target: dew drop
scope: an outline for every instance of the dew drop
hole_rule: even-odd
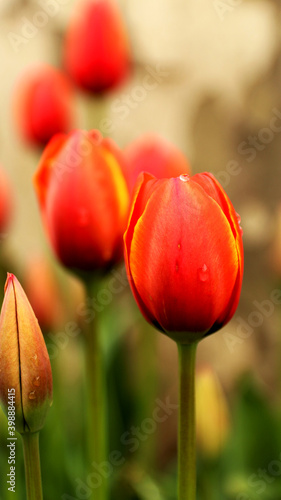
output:
[[[181,174],[183,175],[179,175],[181,176],[179,177],[181,181],[186,182],[188,182],[190,180],[190,176],[187,174]]]
[[[243,235],[243,230],[241,226],[241,216],[236,212],[237,221],[238,223],[241,236]]]
[[[36,366],[38,366],[38,358],[37,354],[34,354],[31,358],[31,359]]]
[[[33,385],[37,387],[41,386],[40,385],[40,376],[36,376],[33,381]]]
[[[83,228],[88,226],[89,225],[90,217],[89,212],[86,208],[80,207],[82,208],[78,209],[77,218],[77,222],[79,226],[79,227]]]
[[[200,268],[198,270],[198,277],[201,282],[206,282],[208,280],[209,276],[209,270],[206,264],[205,264]]]
[[[35,400],[36,398],[36,392],[35,391],[31,391],[29,394],[29,396],[28,396],[30,400]]]

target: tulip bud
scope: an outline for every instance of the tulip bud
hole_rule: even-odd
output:
[[[15,426],[18,433],[37,432],[43,427],[48,410],[52,403],[52,378],[50,362],[48,354],[40,327],[28,300],[20,284],[14,275],[8,273],[5,289],[5,294],[0,317],[0,402],[7,416],[9,407],[13,406],[15,410]]]
[[[129,71],[130,61],[130,53],[127,35],[124,25],[115,0],[86,0],[79,6],[67,31],[65,43],[65,65],[67,70],[75,83],[82,88],[96,93],[103,92],[116,86],[126,77]]]
[[[205,457],[212,460],[218,456],[226,442],[229,432],[230,423],[227,402],[220,383],[216,375],[211,368],[205,367],[197,371],[196,382],[196,428],[198,445]]]
[[[77,129],[67,136],[63,135],[56,135],[45,149],[34,180],[37,194],[45,226],[55,252],[59,259],[66,267],[81,271],[94,271],[99,269],[106,270],[123,258],[123,235],[127,223],[129,207],[129,193],[122,171],[123,156],[121,152],[113,142],[107,139],[103,139],[98,131],[86,132]]]
[[[177,177],[183,172],[190,173],[190,167],[184,155],[175,147],[170,143],[159,136],[155,134],[145,134],[127,146],[124,152],[127,162],[126,176],[131,191],[132,190],[139,174],[143,171],[145,171],[153,175],[157,178],[162,178]]]
[[[231,319],[237,307],[241,291],[243,268],[243,250],[241,230],[235,210],[223,189],[211,174],[206,173],[193,176],[183,175],[177,178],[159,180],[148,174],[141,174],[135,188],[128,228],[124,236],[126,268],[133,293],[143,315],[149,322],[178,342],[183,343],[194,342],[219,329]]]
[[[14,93],[14,100],[13,104],[15,121],[18,130],[23,139],[40,146],[46,144],[54,134],[62,132],[67,132],[71,130],[73,121],[73,91],[70,83],[67,77],[60,71],[46,64],[39,64],[30,68],[21,75],[17,83]]]

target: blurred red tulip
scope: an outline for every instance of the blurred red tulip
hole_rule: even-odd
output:
[[[9,223],[12,215],[13,202],[12,197],[11,188],[7,178],[4,172],[0,166],[0,240],[2,239]]]
[[[183,172],[190,173],[190,167],[184,155],[174,146],[169,142],[155,134],[145,134],[127,146],[124,152],[127,160],[127,169],[126,176],[128,179],[130,189],[132,190],[139,174],[144,170],[158,178],[178,177]]]
[[[113,88],[123,81],[129,72],[130,60],[130,54],[128,38],[118,7],[115,0],[86,0],[78,7],[67,31],[65,43],[65,65],[67,70],[77,85],[87,90],[97,93]]]
[[[67,77],[60,71],[46,64],[38,64],[33,67],[27,69],[20,77],[15,88],[13,99],[13,105],[16,125],[23,139],[38,145],[46,144],[54,134],[61,132],[69,132],[73,125],[74,109],[73,102],[74,96],[71,84]]]
[[[59,327],[64,319],[63,299],[59,284],[53,270],[47,258],[43,255],[34,255],[27,264],[24,281],[25,291],[35,314],[42,329],[45,332]],[[38,287],[38,282],[40,282],[40,287]]]
[[[127,271],[133,292],[140,309],[147,320],[159,329],[179,342],[189,342],[200,338],[219,329],[230,320],[236,309],[239,299],[242,281],[243,267],[243,251],[241,231],[235,211],[229,199],[219,184],[211,174],[206,173],[193,176],[183,175],[177,178],[158,180],[145,172],[140,177],[136,185],[130,218],[125,237],[125,258]]]
[[[105,269],[122,259],[123,245],[122,237],[127,223],[129,206],[129,198],[128,189],[121,168],[123,157],[121,152],[113,142],[108,139],[103,139],[98,131],[86,132],[78,130],[68,135],[59,134],[50,141],[43,154],[35,178],[35,186],[44,222],[53,247],[60,261],[67,267],[83,270],[95,270],[101,268]]]
[[[52,402],[52,377],[50,361],[40,327],[24,291],[15,276],[8,273],[5,289],[5,294],[0,317],[0,367],[0,401],[4,411],[8,415],[9,402],[8,395],[12,395],[15,409],[15,425],[18,432],[22,433],[39,431],[43,427],[48,410]]]

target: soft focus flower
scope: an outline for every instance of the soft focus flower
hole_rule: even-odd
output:
[[[204,456],[209,459],[215,459],[221,452],[229,434],[230,426],[230,418],[226,398],[218,378],[211,367],[205,366],[198,370],[196,374],[196,423],[197,441],[200,449]]]
[[[35,178],[35,186],[45,226],[55,252],[62,263],[67,267],[83,270],[95,270],[101,268],[106,269],[122,259],[123,252],[123,244],[122,237],[127,224],[129,205],[129,198],[128,189],[121,168],[123,157],[121,152],[113,142],[108,139],[103,139],[98,131],[86,132],[77,130],[68,135],[56,135],[44,150]]]
[[[127,168],[126,175],[129,184],[130,190],[132,190],[139,174],[144,170],[158,178],[178,177],[183,172],[190,173],[190,167],[185,157],[176,147],[166,140],[155,134],[145,134],[128,145],[124,152],[127,162]]]
[[[13,203],[11,189],[10,185],[6,176],[4,172],[0,166],[0,240],[5,232],[10,221],[12,213]]]
[[[44,254],[32,255],[26,266],[26,270],[24,278],[24,288],[29,301],[37,318],[43,332],[49,331],[59,327],[65,318],[65,314],[63,306],[63,296],[55,272],[47,258]],[[37,285],[39,281],[40,286]]]
[[[140,309],[147,320],[176,340],[182,342],[191,342],[217,330],[227,323],[235,312],[239,299],[242,281],[243,267],[243,251],[241,231],[238,218],[229,199],[215,178],[209,173],[198,174],[192,177],[185,175],[175,178],[159,180],[144,172],[140,177],[136,185],[128,227],[124,237],[126,266],[132,290]]]
[[[50,362],[48,354],[40,327],[28,300],[20,284],[14,275],[8,274],[5,289],[5,294],[0,319],[0,401],[6,415],[10,405],[15,407],[15,422],[17,431],[21,433],[38,431],[43,427],[48,410],[52,402],[52,378]],[[7,397],[14,395],[14,399]]]
[[[121,83],[128,73],[130,64],[130,52],[127,34],[117,5],[115,0],[87,0],[80,4],[71,22],[66,34],[65,47],[65,66],[70,75],[78,86],[96,93],[105,91],[112,88]]]
[[[73,103],[73,89],[68,79],[61,71],[46,64],[37,64],[33,67],[29,67],[20,77],[15,88],[13,98],[13,103],[15,122],[21,136],[28,141],[39,145],[46,144],[54,134],[61,132],[69,132],[73,125],[74,108]]]

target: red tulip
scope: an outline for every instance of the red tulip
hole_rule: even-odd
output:
[[[241,232],[236,214],[230,201],[220,185],[211,174],[206,173],[193,176],[183,175],[177,178],[159,180],[148,174],[141,174],[136,186],[128,227],[125,236],[125,258],[128,275],[135,298],[144,317],[159,329],[179,342],[191,342],[217,330],[227,323],[235,312],[240,294],[243,270],[243,250]]]
[[[144,170],[158,178],[177,177],[183,172],[190,172],[190,167],[184,155],[174,146],[166,140],[155,134],[146,134],[130,144],[124,151],[127,161],[127,170],[126,175],[129,185],[132,191],[139,174]]]
[[[12,400],[15,416],[15,426],[18,432],[22,433],[29,432],[37,432],[43,427],[47,413],[52,402],[52,377],[50,361],[40,327],[28,300],[20,284],[14,275],[8,273],[5,289],[5,295],[2,307],[0,319],[0,400],[3,408],[9,419],[8,411]]]
[[[14,94],[14,100],[13,104],[14,108],[15,121],[20,134],[26,140],[32,143],[43,145],[47,143],[55,133],[66,132],[71,130],[73,123],[73,92],[72,87],[67,77],[60,71],[46,64],[40,64],[30,68],[24,72],[17,83]]]
[[[78,8],[66,34],[65,47],[65,65],[67,70],[77,85],[85,89],[96,93],[105,91],[114,87],[120,83],[128,74],[130,63],[130,53],[127,35],[118,7],[115,0],[86,0]]]
[[[86,132],[77,130],[68,135],[57,135],[50,141],[43,154],[35,178],[35,186],[42,214],[48,234],[55,252],[62,263],[67,267],[84,270],[93,270],[109,267],[122,258],[123,248],[122,236],[128,219],[129,199],[128,189],[121,170],[123,158],[121,151],[108,139],[103,139],[98,131]]]
[[[24,282],[25,291],[36,316],[43,331],[53,330],[61,325],[64,319],[63,295],[56,276],[47,258],[43,255],[32,255],[32,256],[27,264]],[[40,287],[38,287],[38,282],[40,282]]]
[[[2,237],[3,237],[11,218],[13,205],[12,195],[10,185],[4,172],[0,167],[0,241]]]

